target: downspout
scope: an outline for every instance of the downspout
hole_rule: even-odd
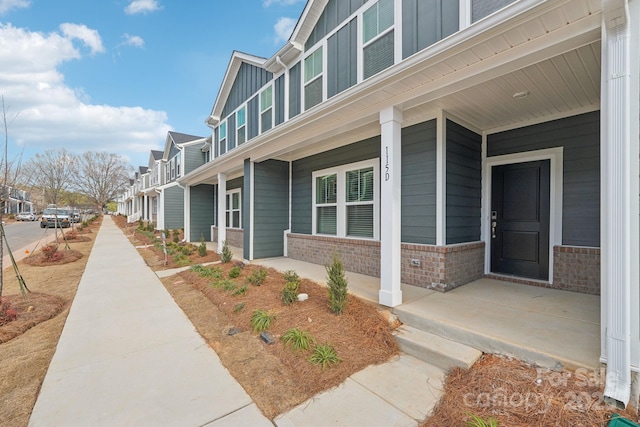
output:
[[[630,180],[639,178],[624,175],[631,170],[627,162],[638,160],[627,158],[631,141],[630,94],[631,86],[630,63],[631,59],[630,42],[629,7],[628,0],[602,0],[603,26],[603,49],[606,55],[603,72],[603,94],[606,98],[602,127],[602,161],[606,187],[602,188],[605,217],[602,221],[603,231],[602,254],[605,267],[602,278],[607,288],[606,297],[607,310],[606,319],[606,345],[607,358],[606,381],[604,394],[606,402],[624,408],[630,400],[631,383],[631,291],[632,263],[636,262],[628,234],[632,230],[631,221],[638,218],[631,218],[630,193]]]

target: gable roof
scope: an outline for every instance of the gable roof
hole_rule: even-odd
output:
[[[157,150],[151,150],[151,156],[153,159],[154,160],[161,160],[163,155],[163,151]]]
[[[169,159],[171,151],[172,144],[176,146],[177,149],[186,144],[195,143],[200,143],[205,141],[207,137],[197,136],[191,135],[177,132],[169,131],[166,138],[164,151],[161,151],[162,157],[165,161]]]

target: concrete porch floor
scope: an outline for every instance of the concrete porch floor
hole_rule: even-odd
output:
[[[544,367],[556,369],[563,367],[570,369],[585,368],[591,370],[600,368],[600,298],[596,296],[531,286],[484,278],[444,293],[409,285],[402,284],[403,304],[393,309],[403,323],[470,346],[487,353],[495,353],[507,355]],[[284,257],[256,260],[252,263],[282,271],[294,269],[300,276],[322,283],[326,283],[326,272],[324,266],[300,261]],[[348,272],[349,292],[367,301],[378,304],[379,278]],[[241,258],[242,251],[234,249],[234,254]]]

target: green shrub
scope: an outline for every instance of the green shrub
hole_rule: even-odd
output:
[[[298,293],[299,285],[299,281],[287,281],[287,282],[282,290],[282,300],[285,305],[289,305],[296,302]]]
[[[230,280],[224,279],[219,282],[219,287],[220,287],[225,291],[230,293],[235,291],[237,287],[235,283],[234,282]]]
[[[237,266],[235,267],[234,267],[229,271],[228,276],[231,278],[236,278],[240,276],[241,272],[241,268]]]
[[[300,279],[297,273],[293,270],[288,270],[283,273],[283,277],[286,282],[298,282],[301,280]]]
[[[237,304],[236,304],[233,310],[234,313],[238,313],[244,309],[245,307],[245,302],[241,302]]]
[[[245,285],[244,285],[239,288],[235,289],[232,294],[235,296],[238,296],[246,294],[247,290],[247,286]]]
[[[477,415],[471,414],[467,415],[471,418],[465,423],[469,427],[499,427],[499,423],[497,419],[493,417],[491,417],[485,420],[481,417]]]
[[[315,340],[308,331],[301,330],[297,328],[292,328],[285,332],[281,337],[284,344],[290,346],[292,350],[310,350],[311,344],[315,343]]]
[[[331,264],[326,266],[328,277],[327,283],[331,310],[338,315],[343,313],[348,301],[347,288],[348,283],[346,278],[343,264],[338,255],[334,253]]]
[[[88,227],[89,224],[86,220],[82,222],[82,226],[84,227]]]
[[[180,253],[173,255],[173,259],[175,263],[181,266],[185,266],[190,264],[190,262],[191,262],[187,256],[181,253]]]
[[[220,253],[221,263],[226,263],[231,262],[232,258],[233,258],[233,254],[229,246],[228,245],[226,239],[223,243],[223,245],[222,249]]]
[[[332,364],[336,364],[340,362],[340,360],[336,353],[334,348],[329,344],[321,344],[316,346],[310,358],[308,359],[310,363],[321,365],[323,371],[328,366]]]
[[[147,225],[147,231],[149,232],[153,232],[155,231],[155,227],[153,223],[151,222],[150,221]]]
[[[247,282],[251,284],[256,286],[260,286],[264,281],[265,280],[267,275],[267,271],[265,269],[261,268],[260,269],[255,271],[250,275],[246,278]]]
[[[180,234],[179,230],[175,229],[173,231],[173,242],[178,243],[180,240]]]
[[[207,255],[207,247],[204,241],[204,238],[202,234],[201,233],[200,243],[198,247],[198,253],[200,257],[203,257]]]
[[[266,310],[258,309],[253,312],[250,320],[251,326],[254,332],[262,332],[268,329],[275,317],[270,315]]]

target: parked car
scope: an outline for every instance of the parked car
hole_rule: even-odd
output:
[[[80,211],[77,209],[75,209],[70,212],[70,219],[72,223],[76,223],[80,222],[81,216]]]
[[[43,228],[51,227],[52,228],[58,227],[63,228],[68,228],[71,224],[70,215],[69,211],[65,209],[55,208],[49,207],[44,210],[41,219],[40,227]]]
[[[21,212],[16,216],[16,220],[19,221],[33,221],[37,220],[37,216],[32,212]]]

